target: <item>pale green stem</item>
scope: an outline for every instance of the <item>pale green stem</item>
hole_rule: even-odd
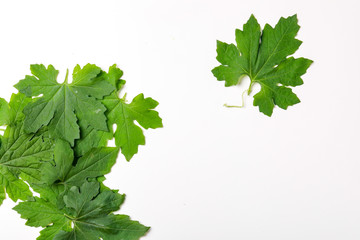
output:
[[[232,108],[243,108],[245,105],[244,95],[247,91],[248,93],[248,90],[247,90],[243,91],[243,92],[241,96],[242,96],[242,104],[240,106],[234,105],[232,105],[224,104],[225,107]]]
[[[229,108],[243,108],[244,107],[243,104],[241,106],[233,105],[224,104],[223,106]]]
[[[68,78],[69,70],[68,68],[66,73],[65,80],[66,85],[68,82]]]
[[[126,98],[127,94],[126,92],[123,97],[121,99],[125,102],[126,102]]]
[[[251,81],[250,85],[247,91],[247,94],[250,95],[252,90],[252,87],[254,83],[254,81]]]
[[[72,221],[76,220],[76,219],[64,213],[64,217],[65,216]]]

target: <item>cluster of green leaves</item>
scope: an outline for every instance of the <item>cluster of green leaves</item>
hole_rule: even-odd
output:
[[[121,79],[123,72],[113,64],[107,72],[94,65],[88,64],[82,68],[78,65],[73,69],[72,82],[68,83],[68,72],[63,83],[57,83],[58,72],[51,64],[47,68],[43,65],[31,65],[31,74],[15,85],[19,93],[13,94],[9,103],[0,97],[0,125],[5,126],[4,133],[0,138],[0,205],[7,196],[14,201],[23,200],[14,209],[25,219],[28,226],[45,228],[40,232],[39,240],[66,239],[90,240],[109,239],[135,240],[145,235],[149,228],[131,220],[128,216],[115,214],[126,198],[116,190],[111,190],[104,185],[105,175],[111,171],[120,151],[128,161],[138,152],[138,146],[146,144],[143,129],[162,127],[162,120],[154,109],[159,104],[154,100],[139,93],[129,104],[125,99],[126,95],[119,97],[126,81]],[[107,146],[110,139],[115,139],[116,148]],[[33,196],[33,192],[37,192],[39,197]],[[116,131],[112,130],[116,124]]]
[[[244,76],[250,77],[250,86],[248,90],[249,95],[253,85],[256,83],[260,84],[261,90],[254,95],[254,100],[253,105],[258,106],[260,111],[266,115],[271,116],[276,105],[284,110],[291,106],[300,102],[299,98],[294,94],[289,86],[295,87],[303,84],[301,77],[312,63],[310,59],[289,57],[298,49],[302,42],[295,38],[300,27],[297,23],[297,15],[286,18],[281,18],[274,28],[267,23],[262,31],[255,17],[252,15],[246,24],[245,23],[242,30],[236,29],[235,33],[236,39],[236,45],[217,41],[217,60],[222,64],[211,71],[219,81],[225,81],[225,86],[227,87],[239,84]]]

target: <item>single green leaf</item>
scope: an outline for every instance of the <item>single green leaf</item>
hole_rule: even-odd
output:
[[[260,111],[266,115],[271,116],[276,105],[283,109],[287,109],[287,107],[299,103],[299,99],[288,86],[294,87],[303,84],[301,77],[312,63],[310,59],[287,57],[294,54],[302,42],[295,38],[300,27],[297,23],[297,15],[286,18],[281,18],[274,29],[266,23],[263,32],[253,14],[248,21],[243,27],[243,30],[236,29],[235,33],[237,46],[217,41],[217,60],[222,64],[211,71],[219,81],[225,81],[225,87],[236,85],[241,82],[242,78],[247,75],[251,81],[248,93],[250,94],[253,85],[257,83],[261,85],[261,90],[254,97],[254,106],[258,106]]]
[[[107,97],[102,101],[108,110],[107,114],[108,120],[110,124],[116,124],[117,127],[114,133],[115,141],[116,146],[120,147],[122,153],[128,161],[138,152],[138,145],[145,145],[145,137],[142,130],[135,122],[135,121],[141,126],[146,129],[151,128],[155,129],[156,128],[162,127],[162,121],[157,112],[153,110],[159,103],[151,98],[144,98],[144,94],[139,94],[133,99],[131,103],[126,103],[125,99],[121,99],[117,96],[113,95]]]
[[[82,138],[77,143],[75,150],[77,154],[81,156],[84,153],[94,147],[101,146],[106,146],[108,140],[114,137],[116,146],[120,147],[122,153],[128,161],[138,152],[138,145],[145,145],[145,137],[142,128],[147,129],[151,128],[153,129],[162,127],[162,120],[159,116],[158,112],[154,110],[159,103],[151,98],[144,98],[144,94],[139,94],[133,99],[131,103],[126,102],[126,95],[120,99],[119,95],[125,83],[125,81],[121,79],[123,72],[114,65],[109,68],[108,73],[103,72],[101,77],[113,85],[118,90],[110,95],[105,97],[101,102],[107,107],[106,115],[108,119],[108,127],[110,132],[97,131],[97,130],[90,127],[82,129]],[[116,130],[114,133],[112,127],[116,123]]]
[[[36,97],[43,93],[43,96],[36,98],[38,99],[24,108],[25,117],[25,130],[28,132],[36,132],[42,125],[48,125],[49,132],[55,138],[59,138],[67,141],[74,146],[74,140],[80,137],[78,121],[84,125],[89,125],[98,130],[108,131],[105,114],[104,116],[105,108],[100,101],[103,97],[110,94],[115,88],[102,78],[97,78],[102,69],[94,65],[88,64],[81,68],[78,64],[74,69],[72,83],[68,83],[66,77],[65,82],[61,84],[56,81],[58,71],[50,64],[47,69],[44,65],[31,65],[31,71],[34,76],[27,76],[17,84],[15,86],[19,91],[25,94],[29,97]]]

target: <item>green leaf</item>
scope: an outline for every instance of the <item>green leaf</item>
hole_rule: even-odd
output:
[[[90,127],[86,128],[82,128],[82,138],[78,141],[75,149],[76,153],[80,156],[93,147],[106,146],[108,140],[114,137],[116,146],[120,147],[122,153],[128,161],[138,152],[138,145],[145,145],[145,137],[142,128],[147,129],[151,128],[153,129],[162,127],[162,120],[159,116],[158,112],[154,110],[159,103],[151,98],[144,98],[144,94],[139,94],[133,99],[131,103],[127,103],[126,98],[126,94],[121,99],[119,96],[120,92],[126,82],[121,79],[123,72],[114,65],[109,68],[108,73],[103,72],[101,77],[116,87],[117,91],[108,96],[106,96],[102,102],[107,108],[106,115],[108,119],[108,127],[110,132],[97,131],[97,130]],[[112,127],[116,123],[116,130],[114,133]]]
[[[88,178],[95,178],[106,174],[110,172],[112,166],[115,164],[119,149],[110,147],[94,148],[78,159],[76,165],[72,166],[74,160],[72,151],[70,147],[66,142],[62,142],[61,145],[57,145],[55,149],[55,165],[48,163],[43,165],[43,181],[49,185],[54,184],[64,186],[79,186]]]
[[[222,64],[212,70],[215,77],[220,81],[225,81],[225,87],[239,84],[244,76],[249,76],[251,81],[248,93],[250,94],[253,84],[260,84],[261,89],[258,93],[254,95],[254,106],[258,106],[260,111],[266,115],[271,117],[275,104],[284,110],[291,106],[300,102],[299,98],[294,94],[289,86],[295,87],[303,84],[301,77],[312,63],[310,59],[287,57],[294,54],[302,42],[295,38],[300,27],[297,23],[297,15],[286,18],[281,18],[274,29],[266,23],[263,32],[253,14],[248,21],[243,27],[243,30],[236,29],[235,33],[237,46],[217,41],[217,60]]]
[[[156,128],[162,127],[162,121],[157,112],[153,110],[159,103],[151,98],[144,98],[144,94],[139,94],[128,104],[125,100],[113,95],[104,99],[103,102],[108,109],[107,116],[110,124],[116,124],[117,127],[114,133],[116,146],[120,147],[122,153],[128,161],[138,152],[138,145],[145,145],[145,137],[142,130],[135,122],[135,121],[141,126],[146,129],[151,128],[155,129]]]
[[[10,122],[9,117],[10,113],[8,112],[10,111],[9,106],[6,100],[2,98],[0,98],[0,126],[6,125]]]
[[[19,91],[25,94],[29,97],[36,97],[43,93],[43,96],[36,98],[38,99],[24,108],[25,117],[25,130],[28,132],[36,132],[42,125],[48,125],[49,131],[54,138],[59,138],[67,141],[74,146],[74,140],[80,137],[78,120],[83,125],[89,125],[98,130],[108,131],[105,114],[104,116],[105,108],[100,101],[103,97],[110,94],[115,88],[105,80],[97,78],[102,69],[94,65],[88,64],[82,68],[78,65],[74,68],[73,75],[73,82],[69,84],[66,76],[65,83],[59,84],[56,80],[58,72],[51,64],[46,69],[44,65],[31,65],[31,71],[34,76],[27,76],[17,84],[15,86]]]
[[[18,199],[25,200],[33,194],[29,189],[28,185],[19,178],[20,175],[27,180],[40,180],[40,169],[43,162],[51,161],[53,158],[53,151],[54,145],[52,141],[48,136],[47,131],[42,131],[35,134],[25,134],[21,120],[23,117],[21,112],[23,108],[32,99],[28,99],[22,94],[16,94],[18,95],[13,95],[9,104],[8,117],[8,122],[9,126],[5,130],[0,149],[0,202],[2,202],[5,197],[5,191],[13,201],[17,201]]]

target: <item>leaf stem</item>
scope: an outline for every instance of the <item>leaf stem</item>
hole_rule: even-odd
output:
[[[241,96],[243,97],[241,97],[242,99],[242,104],[240,106],[234,105],[229,105],[225,103],[223,106],[230,108],[243,108],[245,105],[244,95],[247,91],[249,95],[249,89],[248,89],[244,91],[243,92]]]
[[[127,94],[126,92],[123,97],[121,99],[125,102],[126,102],[126,98]]]
[[[69,69],[67,69],[64,83],[68,84],[68,81]]]
[[[64,216],[71,220],[72,221],[76,220],[76,219],[64,213]]]
[[[247,90],[247,94],[250,95],[252,91],[252,87],[254,83],[254,82],[255,81],[251,80],[249,88]]]
[[[239,106],[235,105],[229,105],[225,103],[223,106],[229,108],[243,108],[244,106],[243,105]]]

